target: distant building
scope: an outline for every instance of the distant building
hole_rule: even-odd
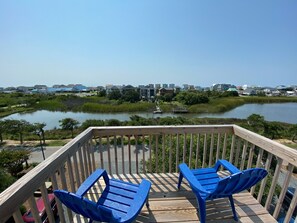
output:
[[[169,88],[175,88],[175,84],[169,84]]]
[[[108,84],[110,85],[106,85],[105,90],[106,88],[106,94],[110,94],[112,91],[119,90],[121,93],[124,86],[125,87],[124,85],[116,85]]]
[[[247,96],[251,96],[256,95],[256,90],[252,88],[248,88],[244,90],[243,90],[241,94]]]
[[[160,88],[157,94],[161,96],[164,96],[166,94],[172,94],[173,96],[174,92],[174,89],[170,88]]]
[[[80,84],[77,84],[72,87],[72,91],[77,92],[87,92],[88,90],[89,89],[85,86]]]
[[[22,86],[18,86],[16,89],[17,92],[20,92],[27,93],[32,90],[33,90],[33,87]]]
[[[161,84],[155,84],[155,89],[160,89],[161,88]]]
[[[36,85],[35,84],[34,89],[46,89],[48,87],[45,85]]]
[[[156,92],[155,91],[155,87],[154,89],[153,85],[139,85],[139,90],[140,98],[143,100],[150,100],[148,101],[154,100]]]
[[[216,84],[212,86],[212,90],[215,91],[223,92],[228,90],[230,88],[236,88],[236,86],[231,84]]]

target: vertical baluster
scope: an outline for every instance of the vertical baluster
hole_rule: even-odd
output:
[[[75,176],[77,184],[77,186],[81,185],[79,170],[78,165],[77,157],[77,153],[75,153],[73,157],[73,162],[74,166]]]
[[[234,165],[237,167],[239,162],[239,157],[241,144],[241,140],[237,140],[237,146],[236,150],[235,159]]]
[[[150,162],[149,167],[150,169],[150,173],[152,173],[152,135],[149,135],[149,158]]]
[[[31,212],[35,221],[35,223],[42,223],[41,219],[39,215],[39,212],[37,207],[36,202],[33,196],[30,196],[28,200],[29,205],[31,210]]]
[[[197,136],[197,140],[196,153],[195,168],[198,168],[199,154],[200,140],[200,135],[198,132]]]
[[[193,146],[193,134],[191,134],[190,137],[190,144],[189,159],[189,168],[193,167],[192,166],[192,160]]]
[[[71,163],[71,159],[68,155],[67,159],[67,163],[66,161],[67,165],[68,174],[70,181],[70,185],[71,191],[74,191],[72,192],[76,191],[75,185],[74,184],[74,180],[73,169]]]
[[[212,166],[213,157],[214,143],[214,133],[212,133],[211,136],[210,150],[210,154],[209,159],[208,166]]]
[[[220,146],[221,134],[219,133],[218,132],[217,141],[216,155],[216,159],[215,161],[216,163],[219,159],[220,150]]]
[[[244,143],[241,157],[242,157],[241,161],[240,170],[243,170],[244,168],[246,156],[247,152],[245,151],[247,151],[248,143],[246,140]]]
[[[230,157],[229,162],[232,163],[233,163],[234,151],[235,144],[236,138],[236,137],[233,133],[232,138],[231,146],[230,153]]]
[[[207,149],[207,135],[205,132],[204,137],[204,142],[203,155],[202,168],[204,168],[206,164]]]
[[[95,154],[95,148],[94,150],[95,146],[91,138],[89,142],[90,146],[90,150],[91,158],[92,162],[91,173],[95,171],[96,169]]]
[[[86,179],[90,174],[88,170],[87,152],[86,147],[86,146],[85,143],[82,147],[83,161],[85,173]]]
[[[132,174],[131,165],[131,145],[130,134],[128,137],[128,162],[129,170],[129,174]]]
[[[285,217],[284,222],[289,222],[296,207],[297,199],[297,193],[295,189],[295,191],[289,207]],[[293,222],[296,222],[296,218],[295,221]]]
[[[283,159],[278,158],[278,160],[277,165],[275,170],[274,175],[270,188],[268,196],[265,204],[265,207],[268,211],[272,200],[272,199],[275,189],[280,173],[282,164],[283,164]]]
[[[165,134],[163,134],[162,137],[162,162],[163,160],[162,165],[162,172],[165,173]]]
[[[254,144],[250,146],[252,147],[250,148],[248,161],[247,168],[251,168],[252,166],[253,157],[254,153],[255,145]]]
[[[263,149],[260,149],[260,150],[257,157],[256,167],[259,167],[261,163],[263,155],[263,151],[264,153]],[[256,186],[253,186],[250,191],[251,194],[253,195],[255,191]]]
[[[223,150],[222,155],[222,159],[225,159],[226,155],[227,143],[227,138],[228,136],[226,132],[224,135]]]
[[[142,156],[143,163],[142,161],[143,164],[143,168],[142,166],[143,172],[144,173],[146,173],[146,164],[145,149],[145,137],[146,136],[142,135],[142,152],[143,158]]]
[[[78,150],[79,160],[80,169],[81,177],[81,182],[82,182],[86,179],[84,167],[83,162],[81,147],[80,146]]]
[[[176,172],[178,172],[179,158],[179,135],[177,132],[176,139]]]
[[[19,209],[17,209],[13,214],[13,218],[15,223],[24,223],[24,221],[22,217],[22,215]]]
[[[186,158],[186,149],[187,151],[186,145],[187,137],[185,133],[184,135],[184,139],[183,152],[183,161],[181,162],[185,163],[186,161],[185,162]]]
[[[92,152],[91,151],[90,141],[89,139],[86,143],[86,152],[88,163],[88,171],[89,169],[88,173],[88,177],[93,171],[92,167],[93,163],[91,157]]]
[[[65,219],[63,208],[61,203],[58,198],[57,200],[56,198],[57,207],[58,211],[59,219],[61,223],[65,223],[66,222]],[[53,173],[51,176],[51,180],[53,188],[53,190],[55,190],[59,189],[58,186],[56,175],[56,173]]]
[[[65,175],[65,171],[64,166],[63,164],[61,168],[60,166],[59,172],[60,170],[60,178],[62,186],[62,187],[64,190],[68,190],[67,187],[67,183]],[[70,209],[68,207],[67,209],[67,213],[68,219],[73,219],[72,213]]]
[[[99,145],[100,157],[101,169],[104,169],[104,165],[103,152],[102,138],[100,135],[99,141]]]
[[[172,134],[170,134],[169,149],[169,173],[172,173],[172,138],[173,138]]]
[[[117,176],[119,174],[118,167],[118,162],[117,147],[117,139],[115,135],[114,138],[114,147],[115,161],[115,167],[116,171],[115,169]]]
[[[125,174],[125,160],[124,145],[124,138],[122,134],[121,137],[121,145],[122,159],[122,174]]]
[[[267,177],[265,177],[261,182],[261,184],[259,192],[257,199],[260,204],[262,199],[262,198],[266,184],[267,180]],[[269,171],[271,163],[272,158],[272,154],[270,153],[269,153],[266,161],[265,168],[268,172]]]
[[[46,188],[45,184],[42,184],[40,188],[41,193],[47,215],[47,216],[49,220],[49,222],[55,222],[55,220],[52,210],[50,202],[48,198],[47,188]]]
[[[155,172],[158,173],[159,173],[158,164],[158,149],[159,145],[158,144],[159,142],[158,135],[156,135],[156,140],[155,144],[156,142],[155,149],[155,159],[156,157],[155,164]]]
[[[111,175],[112,174],[111,159],[110,144],[110,139],[108,135],[107,137],[107,150],[108,160],[109,174]]]
[[[273,213],[273,217],[276,219],[278,218],[282,205],[283,201],[287,191],[292,175],[292,173],[294,168],[295,167],[291,164],[288,165],[288,170],[285,177],[283,184],[282,186],[281,184],[282,189],[278,199],[277,202],[275,209]]]
[[[136,162],[136,173],[139,174],[139,165],[138,162],[139,164],[138,152],[139,154],[139,150],[138,146],[139,148],[138,143],[138,136],[137,135],[133,137],[135,137],[135,148]]]

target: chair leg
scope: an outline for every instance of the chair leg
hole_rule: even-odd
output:
[[[229,199],[231,206],[233,214],[233,217],[235,221],[238,221],[238,219],[235,208],[234,203],[233,196],[231,195],[230,197],[229,195]]]
[[[149,208],[149,198],[147,198],[146,201],[146,207]]]
[[[180,172],[178,182],[178,184],[177,187],[179,191],[181,184],[183,178],[183,174]]]
[[[206,223],[206,201],[199,197],[197,197],[198,204],[199,208],[199,213],[200,219],[199,219],[201,223]]]

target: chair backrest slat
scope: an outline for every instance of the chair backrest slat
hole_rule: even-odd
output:
[[[233,174],[220,180],[215,190],[210,197],[220,197],[227,196],[249,189],[261,180],[267,175],[267,171],[265,169],[257,168],[251,168],[238,173]]]
[[[88,218],[95,219],[93,220],[101,221],[103,220],[102,215],[99,208],[97,207],[96,203],[83,197],[77,195],[73,193],[62,190],[57,190],[54,192],[56,197],[57,196],[61,202],[76,213],[80,214]]]

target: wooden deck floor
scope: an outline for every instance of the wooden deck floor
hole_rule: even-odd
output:
[[[136,220],[136,222],[142,223],[147,222],[187,222],[185,223],[194,222],[199,222],[199,216],[196,209],[197,205],[196,199],[194,195],[187,184],[185,179],[182,184],[181,190],[177,191],[176,186],[177,184],[178,174],[136,174],[132,175],[113,175],[112,177],[127,181],[134,183],[139,183],[143,177],[151,181],[152,185],[151,191],[149,197],[149,210],[145,205],[140,214]],[[242,193],[234,195],[236,210],[239,218],[238,222],[245,223],[257,222],[270,223],[276,222],[276,220],[268,213],[266,209],[259,204],[248,192],[242,192]],[[217,199],[217,200],[207,202],[207,222],[216,223],[237,222],[233,220],[231,208],[228,199]],[[99,192],[97,187],[90,194],[91,198]]]

